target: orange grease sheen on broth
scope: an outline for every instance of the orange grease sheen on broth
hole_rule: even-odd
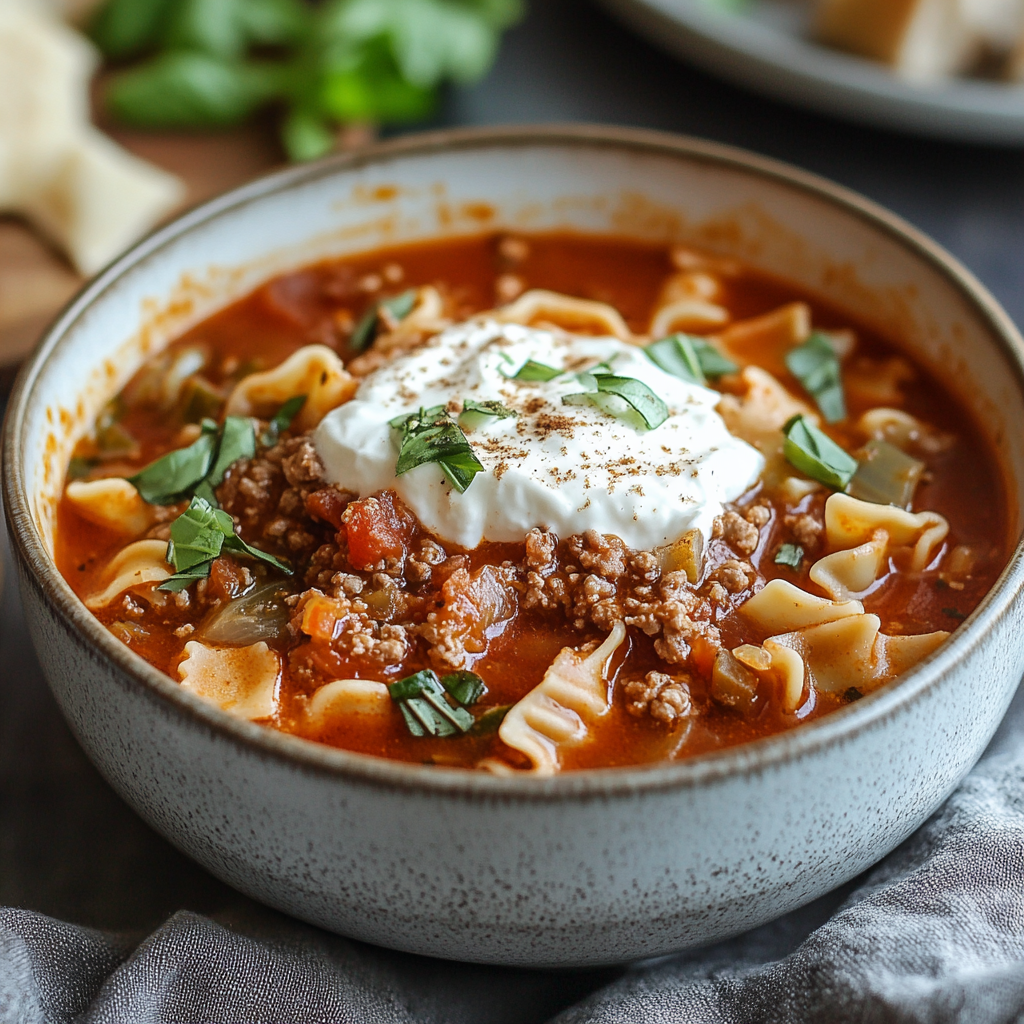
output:
[[[605,302],[618,308],[634,331],[645,331],[662,284],[673,269],[667,248],[622,239],[555,234],[529,236],[529,256],[512,268],[501,263],[496,235],[418,244],[322,263],[275,279],[187,332],[171,349],[201,344],[211,350],[213,367],[233,358],[254,368],[272,367],[304,344],[328,343],[350,359],[344,337],[373,300],[359,286],[367,275],[381,275],[390,264],[403,268],[402,281],[385,285],[389,292],[434,283],[454,302],[456,319],[496,305],[496,277],[511,271],[529,288],[543,288]],[[1005,493],[990,452],[967,417],[938,384],[917,367],[917,378],[904,388],[904,409],[957,437],[954,446],[929,460],[929,475],[917,490],[914,508],[936,510],[950,521],[949,547],[963,543],[998,549],[960,590],[937,587],[935,573],[891,575],[864,599],[865,610],[881,617],[883,633],[919,633],[954,628],[992,586],[1005,555]],[[624,765],[724,748],[795,727],[845,703],[842,696],[819,694],[795,715],[783,713],[773,699],[756,718],[746,719],[707,700],[707,683],[696,677],[691,688],[699,713],[679,750],[679,735],[647,717],[637,719],[626,712],[621,696],[584,742],[563,751],[563,768]],[[560,649],[602,637],[597,631],[580,632],[564,619],[521,610],[472,666],[488,683],[484,704],[498,706],[515,702],[537,684]],[[412,738],[396,708],[385,716],[355,716],[311,737],[344,748],[401,760],[468,765],[494,753],[525,768],[525,760],[494,736],[451,739]],[[725,304],[737,319],[762,314],[796,298],[811,304],[816,328],[855,328],[859,355],[883,357],[899,354],[893,345],[830,307],[780,281],[745,271],[725,281]],[[79,595],[91,592],[98,573],[125,541],[81,519],[64,499],[58,508],[57,565]],[[147,610],[140,621],[152,635],[132,648],[174,679],[186,638],[173,633],[191,617],[170,605],[164,610]],[[142,449],[125,474],[175,447],[179,424],[135,407],[121,421],[139,441]],[[778,507],[770,526],[762,530],[760,547],[751,560],[767,579],[780,577],[808,587],[809,558],[800,573],[774,563],[773,554],[785,538]],[[612,681],[628,659],[631,677],[663,667],[650,638],[631,628],[628,642],[611,663]],[[301,731],[298,697],[308,692],[286,670],[281,713],[273,724],[287,731]],[[726,647],[765,639],[733,612],[717,620]],[[471,566],[522,560],[523,545],[484,545],[469,554]],[[429,666],[422,648],[388,679]],[[849,449],[861,443],[843,424],[829,432]],[[106,625],[125,618],[117,605],[98,614]],[[776,371],[782,354],[765,352],[757,360]],[[850,421],[869,407],[850,400]],[[798,382],[780,372],[783,383],[801,395]],[[821,495],[804,500],[801,511],[824,500]],[[216,372],[203,371],[216,384],[222,383]],[[282,654],[295,643],[278,642]]]

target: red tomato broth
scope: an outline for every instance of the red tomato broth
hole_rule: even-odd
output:
[[[510,269],[500,252],[499,235],[418,244],[329,261],[277,278],[193,328],[170,346],[171,354],[200,344],[212,355],[203,376],[224,389],[244,371],[274,366],[304,344],[327,344],[348,361],[350,330],[379,294],[395,294],[409,287],[434,284],[462,318],[497,304],[496,280]],[[915,366],[915,379],[905,385],[901,408],[955,437],[952,446],[929,459],[929,472],[917,489],[913,508],[937,511],[951,522],[944,552],[959,544],[986,547],[986,556],[959,590],[948,585],[934,565],[922,573],[890,570],[863,600],[865,610],[881,617],[883,632],[911,634],[954,628],[983,598],[1005,562],[1007,525],[1005,492],[994,458],[967,415],[922,368]],[[760,695],[757,713],[748,718],[709,700],[708,680],[695,673],[691,689],[697,713],[683,738],[649,717],[633,718],[617,694],[619,678],[665,667],[648,636],[631,627],[627,656],[620,650],[611,671],[612,707],[583,741],[562,751],[565,769],[632,764],[725,748],[793,728],[845,704],[846,696],[813,692],[796,714],[785,713],[771,694]],[[422,646],[383,675],[300,637],[270,641],[287,659],[280,711],[270,725],[346,749],[413,762],[471,766],[482,758],[497,756],[520,768],[529,764],[494,735],[439,739],[411,736],[396,708],[384,716],[352,715],[311,734],[302,716],[311,685],[294,673],[300,663],[322,673],[318,683],[351,676],[392,680],[431,665]],[[557,234],[528,236],[529,254],[511,269],[524,285],[606,302],[618,309],[635,332],[645,330],[663,282],[673,270],[668,248],[622,239]],[[467,665],[487,682],[479,708],[512,704],[536,685],[560,649],[603,639],[593,625],[578,630],[565,617],[520,609],[513,620],[492,634],[485,650]],[[794,300],[808,302],[817,327],[856,329],[859,358],[880,360],[900,354],[896,346],[833,308],[783,282],[746,270],[726,280],[723,303],[737,319],[760,315]],[[80,596],[90,593],[108,561],[124,546],[125,540],[83,520],[65,498],[58,508],[56,556],[59,569]],[[148,635],[126,637],[133,650],[174,679],[187,637],[174,632],[197,622],[196,612],[168,603],[161,609],[147,607],[138,622]],[[126,475],[179,445],[180,421],[145,404],[125,409],[120,423],[139,443],[138,453],[115,464]],[[817,593],[807,577],[809,557],[798,572],[773,562],[773,554],[786,535],[783,512],[821,510],[826,495],[818,492],[790,510],[773,503],[773,515],[750,562],[766,579],[783,578]],[[717,619],[725,648],[766,639],[734,610],[738,601]],[[465,554],[467,569],[523,560],[523,545],[485,544]],[[849,450],[861,443],[849,423],[868,406],[851,398],[849,420],[827,431]],[[368,560],[389,542],[370,531],[352,556]],[[125,613],[116,605],[97,615],[108,626],[125,621]],[[778,377],[796,396],[807,397],[788,372]],[[337,509],[318,509],[321,518],[337,529]],[[386,281],[382,292],[365,291],[374,276]],[[779,353],[765,353],[764,362],[778,364]],[[445,543],[450,556],[460,549]]]

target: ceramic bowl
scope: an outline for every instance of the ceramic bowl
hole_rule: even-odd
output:
[[[271,176],[206,204],[152,235],[90,283],[62,314],[22,373],[5,422],[3,493],[31,634],[54,694],[82,746],[111,784],[151,825],[213,873],[258,900],[344,935],[434,956],[504,964],[564,966],[620,962],[711,942],[788,912],[856,875],[900,843],[935,809],[975,762],[998,724],[1024,670],[1021,547],[978,609],[935,654],[901,680],[818,722],[741,747],[660,766],[590,771],[542,779],[394,763],[319,745],[239,720],[191,695],[131,652],[94,620],[53,566],[55,505],[71,448],[94,415],[146,357],[180,331],[273,274],[327,255],[487,229],[575,229],[697,244],[785,277],[897,337],[956,394],[992,442],[1004,474],[1013,542],[1021,533],[1024,492],[1024,381],[1021,338],[993,298],[952,258],[899,219],[836,186],[767,160],[700,141],[615,129],[557,128],[471,131],[413,137]]]

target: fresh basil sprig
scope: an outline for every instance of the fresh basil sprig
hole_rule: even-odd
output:
[[[594,404],[611,415],[617,416],[622,415],[614,403],[607,401],[608,396],[621,399],[639,415],[648,429],[653,430],[665,422],[669,415],[667,404],[645,384],[637,379],[605,373],[580,373],[577,378],[590,390],[564,396],[561,403],[569,405]]]
[[[723,355],[710,343],[704,339],[676,333],[645,346],[644,353],[662,370],[683,380],[703,386],[710,379],[737,372],[739,367]]]
[[[354,329],[349,341],[350,348],[354,351],[361,352],[368,348],[374,339],[378,328],[381,308],[385,309],[397,320],[401,320],[410,314],[415,305],[418,293],[414,288],[392,298],[382,300],[372,305],[359,321]]]
[[[178,517],[171,526],[166,558],[176,571],[156,589],[174,592],[180,591],[195,581],[209,576],[213,561],[225,550],[259,559],[290,575],[292,570],[273,556],[249,545],[235,533],[232,517],[222,510],[214,507],[202,497],[196,496],[192,500],[187,510]]]
[[[273,447],[278,441],[281,435],[288,429],[307,401],[307,395],[296,395],[286,401],[280,408],[277,413],[268,424],[267,428],[260,437],[259,442],[263,447]]]
[[[813,332],[805,343],[790,350],[785,357],[785,363],[788,369],[814,399],[826,421],[830,423],[837,423],[846,417],[846,408],[842,383],[840,359],[825,335],[819,332]]]
[[[858,468],[858,462],[801,413],[789,419],[783,428],[784,440],[784,455],[791,464],[808,476],[837,491],[845,489]]]
[[[427,735],[445,737],[468,732],[475,725],[475,719],[465,708],[476,702],[485,690],[484,680],[470,672],[459,672],[439,678],[432,670],[426,669],[390,684],[388,688],[392,700],[398,704],[411,734],[420,737]],[[454,708],[445,696],[446,692],[458,703]]]
[[[145,502],[157,505],[172,504],[199,493],[211,505],[217,505],[214,490],[222,481],[226,470],[239,459],[251,458],[255,451],[255,438],[252,420],[242,417],[227,417],[220,427],[209,419],[202,421],[200,437],[188,447],[173,451],[151,463],[128,479],[136,488]]]
[[[395,471],[397,477],[418,466],[431,463],[437,464],[454,487],[462,494],[469,487],[476,475],[484,469],[461,429],[452,419],[445,406],[436,406],[398,417],[390,421],[390,426],[400,432],[399,453]]]

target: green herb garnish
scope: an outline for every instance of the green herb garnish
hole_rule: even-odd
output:
[[[222,482],[227,469],[239,459],[251,458],[255,451],[255,439],[252,421],[244,417],[227,417],[220,427],[211,420],[204,420],[201,425],[202,433],[192,445],[171,452],[155,461],[128,479],[137,489],[144,500],[150,504],[168,505],[197,494],[212,506],[217,506],[214,490]]]
[[[112,76],[105,93],[106,104],[120,120],[144,127],[180,128],[217,127],[239,123],[265,106],[283,107],[281,136],[291,159],[314,159],[335,148],[339,125],[396,123],[428,116],[435,107],[438,90],[445,81],[465,83],[479,79],[492,63],[502,31],[522,16],[521,0],[186,0],[105,0],[91,21],[89,32],[107,57],[119,62],[139,58],[143,61]]]
[[[447,688],[432,670],[423,670],[389,685],[388,689],[393,701],[398,704],[410,732],[415,736],[428,735],[442,737],[468,732],[475,724],[472,715],[461,706],[453,707],[444,696]],[[482,693],[483,682],[472,673],[459,673],[446,677],[446,681],[463,675],[470,676],[479,681]],[[460,681],[453,684],[456,689],[465,690],[469,684]]]
[[[471,731],[473,735],[487,735],[497,731],[505,717],[514,705],[497,706],[487,709],[476,721]]]
[[[711,379],[737,372],[739,367],[720,353],[712,344],[701,338],[680,334],[675,334],[646,345],[644,350],[646,355],[664,371],[683,380],[704,386]]]
[[[100,463],[98,459],[75,456],[70,459],[67,475],[68,481],[80,480],[86,478],[94,467]]]
[[[608,373],[590,374],[578,374],[580,381],[592,390],[563,396],[562,402],[567,405],[594,404],[610,415],[621,417],[626,410],[609,398],[620,399],[639,415],[648,430],[654,430],[663,423],[669,416],[668,406],[644,383],[634,378],[613,375]]]
[[[476,475],[484,469],[461,429],[452,419],[445,406],[436,406],[393,419],[390,423],[392,428],[401,432],[398,458],[395,473],[400,476],[418,466],[430,463],[439,465],[449,481],[461,493],[466,491]]]
[[[169,505],[190,495],[195,487],[206,477],[214,458],[218,444],[216,425],[210,426],[210,421],[204,421],[201,434],[191,445],[171,452],[151,463],[128,479],[136,488],[145,502],[158,505]]]
[[[830,423],[838,422],[847,417],[841,375],[841,366],[838,356],[826,336],[819,332],[813,332],[804,344],[790,350],[785,357],[785,363],[788,369],[814,398],[825,420]]]
[[[381,308],[388,310],[395,319],[400,321],[410,314],[414,307],[418,293],[415,289],[411,289],[395,297],[377,302],[364,314],[354,329],[349,341],[350,348],[357,352],[362,352],[373,342],[379,325]]]
[[[526,382],[547,382],[561,375],[565,372],[534,360],[528,359],[515,374],[511,375],[510,379]]]
[[[290,575],[292,570],[273,556],[249,545],[235,533],[233,520],[226,512],[213,506],[201,496],[195,496],[186,510],[171,525],[166,560],[175,568],[175,573],[156,589],[177,592],[198,579],[208,577],[214,560],[225,550],[261,560]]]
[[[943,608],[942,610],[943,614],[958,621],[963,621],[967,616],[954,608]]]
[[[777,552],[774,559],[775,564],[787,566],[797,570],[801,567],[804,556],[804,549],[799,545],[789,543],[785,543],[780,546]]]
[[[458,703],[468,707],[476,703],[486,690],[485,683],[479,675],[469,671],[460,671],[442,676],[440,682],[442,686]]]
[[[853,702],[862,699],[863,695],[861,691],[854,687],[850,687],[843,694],[845,702]]]
[[[791,418],[782,429],[785,437],[784,454],[788,461],[797,469],[813,479],[835,490],[843,490],[849,483],[858,467],[858,462],[801,413]]]
[[[503,419],[517,417],[519,413],[494,400],[479,402],[468,400],[463,403],[463,408],[458,418],[459,424],[470,429],[478,427],[485,421],[489,419]]]
[[[259,442],[263,447],[271,447],[275,445],[283,433],[288,429],[307,401],[307,395],[296,395],[286,401],[280,408],[277,413],[268,424],[267,428],[260,437]]]

